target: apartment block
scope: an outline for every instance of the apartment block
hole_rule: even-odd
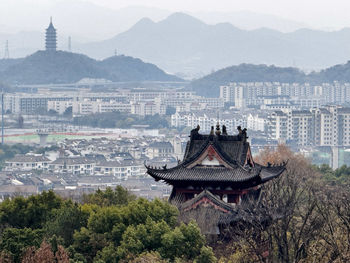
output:
[[[350,108],[339,106],[327,106],[320,108],[314,108],[310,110],[294,110],[274,111],[269,116],[268,126],[270,138],[284,142],[293,143],[300,146],[305,146],[309,145],[318,146],[350,146]]]

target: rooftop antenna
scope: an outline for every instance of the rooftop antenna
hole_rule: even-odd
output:
[[[9,51],[9,47],[8,40],[6,40],[5,47],[4,59],[9,59],[10,58]]]
[[[68,51],[71,52],[71,36],[69,36],[68,39]]]
[[[117,56],[117,49],[114,50],[114,55]]]

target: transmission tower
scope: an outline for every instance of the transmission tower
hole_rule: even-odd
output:
[[[6,40],[5,47],[4,59],[9,59],[10,58],[9,51],[9,47],[8,40]]]

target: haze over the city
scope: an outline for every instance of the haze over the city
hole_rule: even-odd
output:
[[[36,30],[41,29],[40,25],[46,23],[48,16],[54,16],[56,22],[69,23],[72,28],[62,29],[62,32],[72,33],[80,22],[89,22],[100,26],[109,21],[114,21],[107,15],[102,19],[97,15],[102,12],[121,16],[130,15],[130,10],[134,9],[133,14],[125,20],[125,24],[110,25],[112,33],[118,33],[130,26],[132,22],[145,16],[158,21],[173,12],[184,12],[192,14],[208,23],[227,22],[228,18],[238,23],[238,27],[249,29],[269,26],[273,26],[272,21],[281,20],[285,21],[284,30],[286,31],[304,27],[327,30],[337,30],[350,26],[350,21],[347,16],[350,8],[350,2],[345,0],[323,1],[311,0],[307,1],[297,0],[276,1],[272,0],[262,0],[234,1],[226,0],[216,1],[206,0],[202,1],[196,0],[188,1],[152,0],[148,1],[138,0],[118,1],[102,0],[90,0],[84,1],[74,0],[3,0],[0,3],[0,31],[21,30]],[[96,37],[112,37],[101,33],[107,30],[102,28],[95,32]],[[98,20],[87,15],[95,10]],[[87,36],[84,31],[88,32],[88,28],[80,28],[81,35]],[[79,13],[79,18],[72,16],[75,12]],[[283,31],[283,25],[274,25]],[[90,39],[96,39],[91,34]],[[237,21],[233,16],[238,16]]]
[[[350,259],[350,39],[350,0],[84,0],[0,0],[0,263],[111,263],[124,262],[181,263],[282,262],[349,263]]]
[[[212,1],[206,0],[180,1],[158,0],[145,1],[135,0],[128,1],[90,0],[85,1],[77,0],[1,0],[0,5],[0,58],[4,57],[6,44],[8,40],[10,58],[19,58],[24,57],[44,48],[44,32],[51,16],[54,25],[58,30],[58,49],[82,53],[96,59],[104,59],[114,54],[116,49],[121,54],[132,56],[157,65],[167,72],[191,78],[202,76],[214,70],[242,63],[265,64],[297,67],[308,72],[323,69],[337,64],[344,63],[348,60],[350,36],[350,23],[347,12],[350,8],[350,2],[340,0],[319,2],[315,0],[304,2],[300,0],[292,1],[253,0],[243,1]],[[172,16],[175,12],[188,15]],[[184,47],[176,43],[186,43]]]

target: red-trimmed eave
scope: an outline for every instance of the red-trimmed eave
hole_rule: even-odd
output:
[[[203,198],[199,200],[195,203],[193,204],[189,207],[184,210],[184,211],[188,211],[192,209],[194,209],[200,205],[203,204],[209,204],[215,208],[213,209],[219,210],[225,213],[228,213],[229,211],[217,205],[209,199],[207,197],[203,197]]]
[[[258,185],[253,187],[243,189],[229,190],[209,190],[213,192],[211,193],[220,194],[235,194],[244,195],[248,193],[253,190],[255,191],[259,189],[261,186],[262,185]],[[179,193],[190,193],[195,194],[204,190],[188,189],[176,188],[176,192]]]

